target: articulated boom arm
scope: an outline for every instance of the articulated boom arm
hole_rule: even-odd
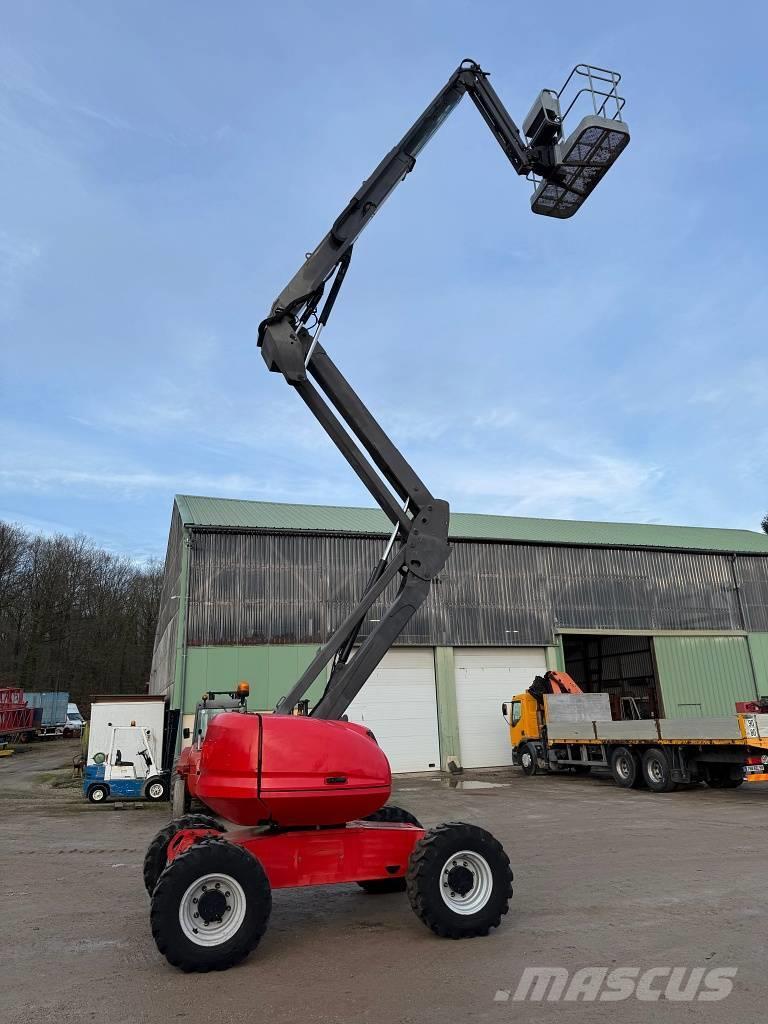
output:
[[[428,107],[358,190],[327,234],[276,299],[269,315],[259,327],[259,346],[269,369],[284,374],[394,525],[390,541],[369,580],[359,604],[332,635],[288,694],[279,703],[275,712],[288,715],[326,665],[332,663],[325,691],[311,713],[320,718],[339,718],[428,595],[431,583],[448,560],[448,502],[434,497],[374,418],[317,340],[336,299],[351,259],[353,243],[387,198],[413,168],[418,154],[467,92],[519,176],[534,173],[568,191],[558,164],[559,116],[546,136],[536,131],[528,146],[480,67],[472,61],[463,61]],[[351,658],[364,619],[373,604],[394,580],[399,580],[396,597]],[[320,305],[328,281],[331,285],[321,309]],[[546,145],[535,145],[537,137],[545,139]]]

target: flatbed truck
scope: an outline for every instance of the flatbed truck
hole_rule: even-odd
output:
[[[738,713],[730,716],[669,719],[660,718],[613,721],[608,694],[565,691],[553,685],[534,687],[501,706],[509,727],[514,762],[528,776],[542,772],[584,774],[594,769],[609,769],[615,783],[622,788],[646,787],[656,793],[671,792],[681,784],[703,782],[715,789],[733,789],[745,782],[768,782],[768,713]],[[565,673],[546,673],[562,679]]]

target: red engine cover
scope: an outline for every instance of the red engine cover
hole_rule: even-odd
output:
[[[218,715],[210,722],[202,747],[196,795],[213,811],[240,825],[255,825],[267,822],[288,826],[339,824],[367,816],[387,802],[391,789],[391,775],[388,760],[368,730],[358,724],[302,717],[231,713]]]

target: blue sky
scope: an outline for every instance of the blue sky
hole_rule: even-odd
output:
[[[559,86],[573,63],[586,60],[622,71],[633,143],[576,219],[560,223],[531,215],[527,183],[515,176],[468,99],[464,101],[360,241],[324,343],[434,492],[462,511],[755,528],[768,506],[766,216],[759,170],[766,165],[768,98],[765,46],[768,16],[757,3],[521,4],[478,2],[216,4],[193,2],[110,4],[35,1],[3,5],[0,45],[0,516],[45,531],[85,532],[109,548],[140,558],[163,554],[174,492],[284,501],[370,504],[366,493],[282,379],[267,373],[255,345],[256,328],[272,301],[366,176],[466,55],[483,63],[514,118],[521,121],[538,89]]]

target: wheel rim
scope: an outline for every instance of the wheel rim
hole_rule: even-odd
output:
[[[440,874],[440,890],[443,901],[453,912],[463,915],[471,915],[483,908],[491,897],[493,886],[493,874],[490,866],[484,857],[475,851],[463,850],[452,855],[445,863]]]
[[[162,796],[164,791],[163,787],[161,783],[153,783],[149,788],[149,796],[154,799],[158,799]]]
[[[179,923],[186,938],[197,945],[207,947],[220,945],[231,939],[242,925],[246,912],[246,895],[240,883],[227,874],[211,873],[199,877],[188,888],[181,899],[179,909]]]
[[[624,780],[631,778],[631,768],[629,760],[625,754],[616,759],[616,768],[617,774]]]
[[[100,789],[95,789],[92,793],[92,800],[95,802],[99,802],[103,800],[105,796],[104,790]]]
[[[655,783],[660,783],[663,781],[664,775],[660,762],[656,759],[649,760],[647,769],[649,778]]]
[[[524,751],[521,756],[521,766],[526,769],[531,767],[532,763],[532,757],[529,751]]]

